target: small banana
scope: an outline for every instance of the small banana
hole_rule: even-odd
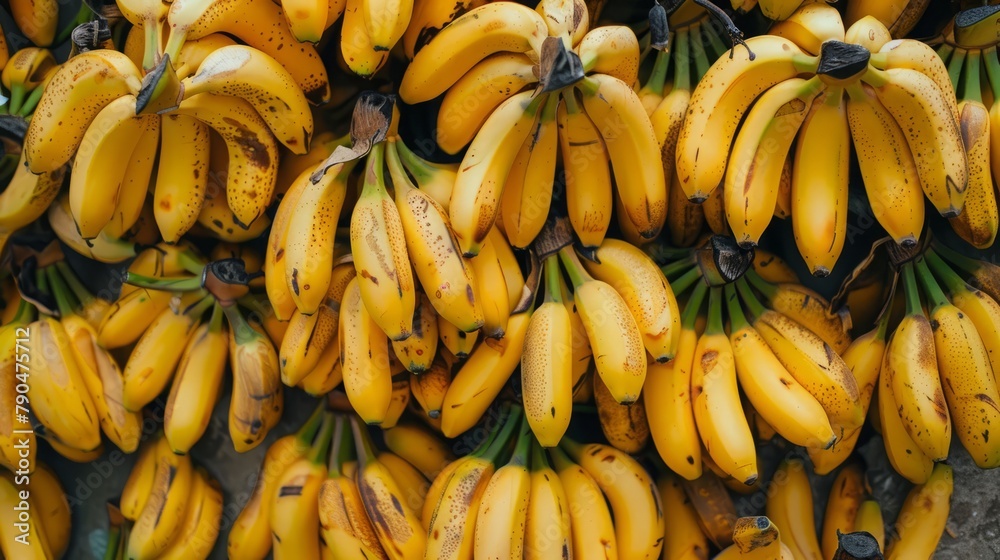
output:
[[[532,446],[530,476],[530,497],[525,521],[523,557],[527,560],[540,560],[558,557],[565,560],[572,557],[571,515],[565,492],[561,480],[550,465],[543,448],[537,442]]]
[[[910,491],[901,509],[894,527],[896,534],[886,545],[885,558],[892,560],[899,560],[927,555],[932,556],[943,533],[950,509],[950,501],[954,485],[952,468],[945,463],[938,463],[926,483],[917,486]]]
[[[480,499],[481,503],[475,522],[474,545],[474,557],[486,560],[503,560],[509,558],[522,558],[525,554],[526,535],[528,530],[529,498],[534,498],[531,473],[528,468],[530,457],[529,450],[534,449],[532,431],[522,424],[511,459],[490,477]]]
[[[155,557],[167,550],[183,523],[184,515],[196,476],[189,456],[163,452],[156,455],[156,467],[149,496],[142,508],[141,512],[129,534],[127,554],[128,558],[146,558]]]
[[[839,544],[838,533],[849,533],[854,531],[856,517],[865,495],[864,480],[864,473],[859,464],[854,463],[846,466],[840,471],[834,481],[827,503],[823,520],[821,539],[821,547],[824,558],[833,558]]]
[[[359,276],[355,276],[348,284],[345,290],[339,316],[338,339],[345,391],[354,409],[366,423],[379,424],[384,420],[392,399],[392,384],[388,351],[389,345],[385,335],[363,303]]]
[[[259,445],[270,431],[280,420],[283,410],[284,401],[277,352],[271,340],[250,325],[235,306],[224,308],[229,324],[229,346],[230,364],[233,376],[233,386],[229,410],[229,431],[236,452],[245,452]]]
[[[810,486],[804,463],[797,459],[786,459],[779,464],[775,477],[780,476],[784,483],[773,485],[767,499],[766,514],[779,530],[782,544],[786,545],[793,553],[795,558],[818,560],[823,558],[814,523],[813,502]]]

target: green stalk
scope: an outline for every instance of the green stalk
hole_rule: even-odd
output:
[[[932,304],[932,309],[945,305],[950,304],[940,286],[934,278],[925,260],[921,259],[915,266],[920,280],[924,287],[924,292]]]
[[[25,91],[24,88],[24,84],[20,83],[13,83],[10,88],[9,111],[15,115],[19,115],[23,104]]]
[[[653,69],[643,89],[662,95],[669,67],[671,57],[669,51],[662,50],[657,52]]]
[[[1000,99],[1000,60],[998,58],[996,45],[983,50],[982,59],[985,64],[988,79],[995,99]]]
[[[702,278],[702,272],[700,268],[695,267],[690,270],[678,278],[670,282],[671,290],[676,294],[680,294],[687,290],[689,287]]]
[[[962,74],[962,70],[966,56],[966,51],[963,49],[956,49],[953,53],[951,58],[948,63],[947,67],[949,76],[953,86],[956,92],[959,91],[959,86]]]
[[[77,26],[90,20],[93,13],[86,3],[81,3],[80,7],[72,20],[67,25],[67,26],[60,30],[53,41],[53,45],[59,45],[71,37],[71,33]]]
[[[736,286],[744,303],[753,317],[758,318],[768,310],[757,298],[744,276],[736,281]]]
[[[331,442],[331,437],[334,427],[334,416],[332,412],[325,412],[317,441],[313,445],[307,455],[308,461],[315,465],[325,465]]]
[[[547,468],[550,468],[550,466],[544,450],[540,444],[536,441],[534,441],[531,447],[531,470],[535,471]]]
[[[546,292],[544,301],[551,302],[562,303],[561,276],[558,255],[552,254],[546,258],[543,265],[546,283]]]
[[[912,263],[905,263],[902,268],[902,273],[904,284],[904,293],[906,300],[906,311],[907,315],[922,315],[923,313],[920,301],[916,277]]]
[[[371,196],[377,193],[386,193],[384,176],[385,158],[385,147],[384,143],[379,143],[372,147],[367,158],[363,185],[362,196]]]
[[[184,269],[186,271],[200,278],[204,272],[206,265],[203,259],[196,254],[190,249],[188,249],[178,254],[178,262]]]
[[[497,436],[480,456],[492,463],[496,464],[499,457],[507,447],[508,441],[511,435],[521,423],[521,414],[522,410],[520,406],[513,406],[510,412]]]
[[[965,79],[960,99],[974,101],[982,103],[982,96],[980,75],[981,69],[981,55],[979,51],[970,51],[966,57],[965,70]]]
[[[55,297],[61,317],[67,317],[75,313],[77,307],[71,299],[66,285],[53,266],[49,266],[42,269],[46,275],[51,285],[51,292]]]
[[[208,329],[210,333],[216,334],[222,331],[224,313],[221,306],[218,302],[213,300],[212,314],[209,321],[209,325]]]
[[[661,270],[665,276],[669,277],[679,273],[685,273],[696,264],[694,257],[689,256],[682,260],[676,261],[661,267]]]
[[[9,324],[12,325],[26,325],[33,321],[36,315],[36,308],[26,300],[22,299],[19,302],[17,311]]]
[[[566,105],[567,113],[574,115],[579,114],[581,110],[578,104],[576,97],[575,90],[570,89],[562,93],[562,98]]]
[[[941,281],[945,284],[946,288],[953,296],[959,293],[967,291],[972,291],[973,288],[963,279],[942,259],[936,254],[934,250],[930,250],[925,253],[925,259]]]
[[[17,113],[19,115],[26,118],[33,113],[33,112],[41,98],[45,88],[45,84],[43,83],[34,88],[25,100]]]
[[[936,49],[937,54],[946,66],[954,50],[952,46],[946,43],[941,43]]]
[[[762,277],[751,267],[745,275],[753,286],[764,295],[765,299],[770,300],[774,299],[777,293],[777,286],[769,282]]]
[[[124,278],[124,282],[137,287],[162,291],[185,292],[196,291],[202,287],[202,280],[200,276],[196,277],[154,277],[137,274],[133,272],[126,272]]]
[[[350,417],[351,428],[357,449],[359,468],[359,473],[368,464],[377,460],[377,456],[372,442],[366,429],[361,423],[355,414]]]
[[[561,471],[567,468],[570,468],[575,465],[566,453],[560,447],[555,447],[548,450],[556,470]]]
[[[346,447],[345,443],[349,442],[351,433],[350,429],[346,424],[342,415],[335,416],[335,424],[328,462],[328,478],[337,478],[342,476],[341,466],[342,464],[342,456]]]
[[[528,466],[529,452],[534,441],[533,434],[527,421],[527,416],[521,418],[521,427],[515,445],[514,452],[508,464],[519,466]]]
[[[983,266],[979,260],[963,255],[940,243],[933,243],[934,250],[940,255],[962,270],[969,274],[974,274]]]
[[[579,461],[579,457],[582,456],[584,446],[568,437],[564,437],[560,442],[559,447],[564,450],[571,459],[577,462]]]
[[[568,274],[573,285],[574,291],[582,284],[592,279],[584,269],[575,252],[571,246],[566,246],[559,250],[559,257],[563,264]]]
[[[880,318],[877,326],[878,330],[877,334],[877,338],[884,341],[887,337],[889,324],[889,320],[892,314],[887,310],[885,310]]]
[[[321,402],[309,417],[298,430],[295,434],[296,441],[304,445],[310,445],[313,441],[322,421],[325,408],[325,402]]]
[[[711,335],[724,332],[724,326],[722,310],[722,288],[718,287],[711,287],[709,294],[709,308],[708,321],[705,333]]]
[[[732,283],[724,285],[724,296],[726,300],[727,308],[732,332],[734,332],[749,327],[749,323],[742,309],[736,288]]]
[[[705,32],[708,42],[716,59],[722,57],[729,49],[722,41],[720,35],[716,32],[714,20],[709,19],[708,23],[703,24],[703,28],[707,26],[707,30]]]
[[[694,330],[700,310],[702,306],[705,296],[708,292],[709,287],[706,283],[702,282],[696,286],[689,299],[682,313],[681,321],[683,330]]]
[[[230,327],[237,345],[249,344],[264,336],[252,328],[239,310],[237,305],[231,305],[222,308],[230,325]],[[214,300],[213,298],[206,299]]]
[[[874,66],[872,62],[870,62],[868,67],[862,76],[861,81],[865,82],[873,87],[878,88],[883,86],[888,83],[888,79],[884,71],[880,70]]]
[[[37,270],[36,280],[37,288],[41,291],[46,293],[50,292],[49,286],[49,282],[44,268]]]
[[[698,82],[705,75],[711,66],[711,63],[704,48],[695,48],[692,49],[694,56],[696,73],[698,77]],[[692,45],[695,41],[693,35],[690,39]]]
[[[62,280],[66,283],[74,295],[81,305],[86,306],[97,298],[82,284],[69,266],[65,261],[58,261],[55,266],[60,275]]]
[[[104,555],[102,560],[114,560],[117,556],[119,541],[122,531],[122,527],[117,525],[110,527],[108,534],[108,540]]]

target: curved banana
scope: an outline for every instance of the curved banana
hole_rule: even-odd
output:
[[[228,355],[228,331],[222,320],[222,311],[215,309],[211,320],[198,327],[188,340],[178,364],[170,390],[164,414],[164,434],[172,450],[177,453],[187,453],[201,437],[207,428],[219,394],[225,372]]]
[[[319,368],[328,347],[338,347],[337,336],[339,325],[339,309],[347,286],[356,274],[353,266],[349,262],[334,267],[329,289],[324,303],[317,312],[311,315],[305,315],[297,310],[293,315],[279,349],[279,360],[283,383],[293,387]]]
[[[967,242],[974,247],[984,249],[991,247],[995,241],[1000,223],[990,161],[991,151],[991,126],[989,110],[979,99],[964,99],[958,104],[959,118],[959,127],[968,162],[969,180],[965,208],[960,215],[949,220],[954,230]],[[971,66],[966,75],[978,74],[978,66]],[[967,84],[966,89],[978,93],[978,87]],[[971,54],[968,57],[979,58],[979,54]]]
[[[292,219],[298,206],[298,201],[302,195],[312,184],[310,178],[313,168],[301,172],[288,189],[278,205],[268,238],[264,264],[265,289],[274,314],[279,320],[288,321],[297,309],[290,286],[286,279],[286,265],[285,252],[288,239],[288,230]]]
[[[935,465],[931,458],[927,456],[910,436],[900,416],[889,374],[884,373],[879,376],[878,397],[878,406],[879,420],[885,451],[890,463],[895,471],[914,484],[923,484],[928,480]],[[888,355],[883,363],[883,369],[887,369]]]
[[[104,234],[112,238],[130,239],[129,235],[133,228],[141,227],[144,212],[155,220],[155,213],[146,204],[151,184],[155,179],[153,172],[160,146],[161,128],[161,118],[156,115],[143,115],[139,117],[141,124],[139,135],[123,173],[111,219],[103,229]],[[156,228],[150,226],[154,240],[158,240]],[[77,154],[78,159],[83,153],[82,148]]]
[[[638,454],[644,449],[650,438],[650,430],[645,407],[644,400],[638,400],[629,404],[621,404],[616,402],[600,376],[591,376],[593,399],[598,415],[602,432],[610,445],[629,454]]]
[[[824,558],[834,558],[835,553],[839,546],[838,532],[843,533],[849,533],[854,531],[855,522],[860,506],[865,495],[864,478],[864,472],[858,464],[849,464],[839,472],[832,486],[825,510],[823,521],[821,537],[821,547]]]
[[[184,523],[179,530],[175,540],[159,557],[168,560],[177,560],[206,557],[211,553],[219,534],[223,511],[223,496],[218,482],[210,478],[207,472],[200,468],[194,472],[194,490],[185,513]]]
[[[546,101],[532,126],[532,130],[518,151],[507,174],[500,200],[500,215],[507,238],[511,246],[521,249],[527,248],[544,226],[550,210],[558,155],[556,113],[560,98],[556,95],[547,96]]]
[[[765,281],[754,271],[746,275],[753,285],[760,290],[771,309],[799,323],[813,332],[841,356],[852,343],[849,332],[852,325],[849,313],[846,309],[832,310],[829,302],[820,294],[795,282],[785,282],[774,284]]]
[[[392,393],[391,373],[389,369],[388,342],[385,335],[363,303],[359,277],[354,277],[347,285],[340,308],[338,336],[345,391],[354,409],[366,423],[378,424],[383,421],[390,404]]]
[[[67,549],[70,539],[72,526],[71,521],[71,512],[65,491],[57,475],[51,468],[44,464],[39,464],[37,469],[32,473],[30,484],[30,503],[34,509],[33,516],[42,527],[45,539],[54,558],[61,558]],[[17,502],[10,502],[11,506]]]
[[[707,559],[708,542],[700,523],[700,519],[680,480],[672,473],[668,471],[661,474],[657,479],[657,486],[664,511],[664,519],[670,519],[669,528],[665,531],[662,558],[667,560],[698,559]]]
[[[581,244],[586,248],[594,248],[601,244],[610,224],[613,192],[609,165],[610,159],[602,136],[588,115],[582,111],[574,93],[567,91],[557,111],[558,136],[565,180],[567,212],[572,226]]]
[[[808,53],[819,56],[822,43],[829,40],[840,41],[845,41],[845,28],[839,11],[834,7],[824,2],[803,2],[800,7],[787,17],[772,25],[768,32],[769,34],[788,38]]]
[[[952,468],[946,464],[940,463],[934,466],[933,472],[927,482],[912,489],[904,502],[894,526],[897,535],[886,544],[885,556],[888,560],[932,556],[943,533],[950,509],[950,501],[954,485]]]
[[[885,540],[885,525],[880,505],[876,500],[869,498],[860,503],[854,522],[853,531],[863,531],[872,535],[875,539],[879,546],[880,550],[884,550]]]
[[[884,45],[893,39],[888,29],[876,18],[870,15],[866,15],[852,23],[847,29],[845,33],[844,41],[848,43],[861,45],[867,48],[871,53],[878,53]]]
[[[185,513],[196,475],[189,456],[166,452],[157,454],[157,462],[150,493],[128,537],[127,554],[129,558],[143,558],[156,557],[165,551],[172,543],[183,523]]]
[[[793,552],[795,558],[811,560],[820,560],[824,557],[821,552],[814,521],[812,492],[804,463],[798,459],[786,459],[780,463],[775,474],[776,480],[783,480],[783,484],[773,484],[767,496],[766,514],[779,530],[781,542]]]
[[[491,476],[480,498],[483,507],[479,508],[476,516],[472,557],[487,560],[504,560],[510,558],[522,558],[530,554],[525,548],[529,528],[527,523],[530,512],[529,498],[535,498],[532,474],[529,470],[529,450],[533,448],[531,430],[522,429],[518,435],[511,459]]]
[[[284,403],[277,353],[271,340],[265,335],[251,327],[234,306],[226,309],[230,327],[229,345],[230,365],[233,376],[233,387],[231,395],[228,419],[229,432],[236,451],[240,453],[251,450],[261,443],[271,429],[280,421]]]
[[[893,37],[903,37],[909,34],[910,30],[914,27],[930,4],[930,0],[896,0],[880,1],[860,0],[855,2],[846,10],[845,23],[850,25],[863,16],[871,16],[877,19],[891,32]]]
[[[410,18],[410,22],[402,38],[403,50],[407,59],[412,60],[417,52],[421,49],[445,27],[452,21],[470,10],[485,4],[485,0],[429,0],[427,1],[415,2]]]
[[[26,151],[22,151],[17,166],[6,187],[0,194],[0,240],[4,239],[15,231],[28,225],[43,216],[58,195],[65,178],[67,167],[62,165],[53,171],[41,173],[37,175],[29,171],[26,162]],[[0,250],[4,244],[0,242]]]
[[[619,25],[604,25],[588,31],[574,48],[581,61],[584,72],[610,75],[630,85],[638,79],[640,55],[640,47],[634,31],[630,27]]]
[[[474,282],[474,295],[483,312],[483,323],[478,331],[471,331],[473,336],[465,338],[466,346],[471,347],[476,339],[475,333],[480,331],[484,338],[499,340],[505,336],[512,310],[520,297],[520,292],[515,299],[510,298],[510,286],[507,281],[513,282],[517,278],[508,278],[515,274],[513,266],[506,266],[502,260],[511,250],[505,238],[495,226],[482,242],[477,256],[469,260]],[[464,330],[454,326],[459,336],[467,334]],[[460,355],[455,348],[449,348],[456,356]],[[440,330],[443,337],[446,331]],[[442,321],[445,318],[439,315]]]

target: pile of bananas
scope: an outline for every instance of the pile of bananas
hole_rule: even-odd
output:
[[[964,1],[958,8],[921,0],[758,0],[607,3],[601,0],[191,0],[88,3],[11,0],[0,38],[0,429],[0,550],[3,558],[73,558],[84,546],[71,532],[70,470],[111,452],[134,455],[130,472],[109,508],[105,558],[232,558],[682,558],[821,559],[929,557],[942,539],[954,486],[951,461],[1000,468],[1000,342],[1000,271],[988,254],[1000,229],[1000,34],[1000,4]],[[224,464],[201,459],[211,425],[228,425],[231,461],[261,462],[251,494],[239,504]],[[874,482],[885,475],[911,492],[897,515]],[[822,520],[815,519],[813,495],[819,476],[834,482]],[[282,421],[287,401],[316,407],[297,429]],[[34,511],[27,530],[16,527],[21,501]],[[735,506],[733,494],[750,496],[750,509]]]

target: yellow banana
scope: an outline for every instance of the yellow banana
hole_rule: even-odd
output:
[[[542,447],[536,443],[532,446],[530,476],[530,497],[525,523],[523,557],[527,560],[540,560],[558,557],[565,559],[572,558],[571,514],[561,480],[550,466],[548,460]]]
[[[414,373],[410,378],[410,388],[413,396],[427,416],[435,420],[440,418],[443,402],[452,378],[451,368],[447,365],[442,357],[436,357],[428,369],[418,374]]]
[[[154,180],[153,171],[160,145],[161,127],[161,119],[155,115],[139,116],[141,125],[138,138],[123,173],[111,219],[103,229],[103,233],[109,237],[127,239],[130,231],[141,221],[150,188],[150,183]],[[150,228],[154,233],[154,239],[158,239],[155,226]],[[78,150],[77,159],[83,154],[83,150]],[[86,145],[86,136],[81,147]],[[74,167],[78,160],[74,159]]]
[[[589,30],[575,45],[574,50],[580,58],[584,72],[609,75],[629,84],[634,83],[638,78],[640,55],[639,43],[632,28],[621,25],[604,25]]]
[[[890,376],[884,372],[879,376],[878,400],[879,424],[886,453],[890,463],[895,471],[914,484],[923,484],[928,480],[934,467],[934,462],[925,454],[908,433],[899,413]],[[888,368],[888,355],[883,362],[883,370]]]
[[[473,557],[485,560],[502,560],[510,558],[522,558],[529,554],[525,549],[529,527],[527,523],[530,509],[529,498],[535,498],[532,475],[528,468],[533,437],[532,430],[522,427],[517,437],[513,454],[507,464],[499,468],[489,479],[480,499],[482,505],[478,509],[475,525],[473,548]]]
[[[24,523],[20,519],[20,511],[30,511],[31,502],[24,497],[25,490],[15,483],[17,479],[5,475],[0,477],[0,502],[5,506],[0,514],[0,550],[5,557],[29,560],[46,560],[54,557],[41,523],[35,522]]]
[[[894,525],[895,537],[886,544],[885,557],[890,560],[899,560],[933,555],[939,541],[944,532],[950,508],[950,501],[954,485],[952,467],[940,462],[935,467],[927,482],[913,488],[907,496]]]
[[[478,256],[469,261],[473,273],[474,285],[474,294],[477,298],[483,313],[483,323],[480,330],[485,339],[502,339],[505,334],[513,307],[520,295],[511,302],[509,281],[518,280],[515,278],[507,279],[514,274],[513,267],[505,265],[501,258],[511,249],[503,235],[495,226],[482,242]],[[470,347],[477,337],[472,335],[472,340],[466,343]],[[461,335],[466,333],[465,329],[459,329]],[[453,348],[449,348],[454,354],[459,355]]]
[[[318,43],[327,27],[336,21],[330,21],[328,17],[331,3],[326,0],[282,0],[280,4],[287,22],[292,33],[299,42]],[[343,8],[343,3],[341,3],[341,11]]]
[[[412,60],[416,52],[422,48],[453,20],[470,10],[484,4],[485,0],[462,0],[455,2],[448,0],[434,0],[430,1],[415,2],[408,26],[402,38],[404,52],[407,59]]]
[[[905,37],[921,17],[930,4],[929,0],[895,0],[880,2],[874,2],[863,0],[855,3],[846,10],[845,23],[849,25],[864,16],[871,16],[877,19],[891,32],[893,37]]]
[[[609,165],[610,159],[601,134],[587,114],[581,109],[574,93],[567,93],[557,112],[557,123],[559,131],[560,154],[562,159],[565,178],[567,212],[571,223],[581,244],[589,249],[599,246],[603,240],[610,224],[613,193]]]
[[[44,464],[39,464],[37,469],[33,472],[30,481],[30,495],[29,502],[34,509],[33,513],[34,523],[40,523],[49,548],[54,558],[61,558],[67,549],[71,534],[71,512],[65,491],[55,472],[49,467]]]
[[[126,519],[133,521],[138,519],[152,491],[160,456],[170,452],[168,444],[161,434],[156,434],[153,440],[148,441],[140,448],[138,457],[133,465],[121,494],[119,501],[122,514]]]
[[[805,3],[783,20],[772,25],[768,32],[769,34],[787,38],[791,40],[804,50],[814,55],[820,55],[822,43],[829,40],[844,41],[845,37],[845,28],[839,11],[825,2]]]
[[[310,179],[313,169],[309,168],[301,172],[288,189],[278,206],[269,234],[265,256],[264,271],[266,293],[275,315],[280,320],[289,321],[297,307],[288,282],[286,280],[286,265],[285,252],[288,239],[288,230],[292,219],[298,206],[298,201],[307,188],[313,186]]]
[[[26,151],[22,150],[16,168],[6,187],[0,194],[0,249],[2,249],[6,238],[15,231],[28,225],[43,216],[58,194],[63,183],[67,167],[61,166],[52,171],[37,175],[30,172],[26,164]]]
[[[879,546],[880,550],[884,550],[885,540],[885,526],[880,506],[878,502],[873,499],[867,499],[862,501],[858,509],[854,522],[853,531],[862,531],[867,532],[875,538]]]
[[[7,410],[18,412],[17,407],[17,385],[23,381],[24,375],[18,368],[17,338],[24,338],[31,333],[23,330],[29,323],[34,314],[34,307],[23,300],[17,307],[17,313],[13,319],[0,327],[0,348],[4,349],[0,357],[0,401]],[[15,414],[7,414],[4,418],[0,418],[0,465],[12,472],[19,470],[25,471],[29,474],[35,470],[37,451],[37,440],[34,432],[30,430],[27,422],[15,422]],[[16,433],[15,430],[23,430],[27,433]],[[23,360],[31,358],[19,358]]]
[[[657,487],[664,512],[665,519],[670,519],[670,527],[665,531],[662,558],[666,560],[679,560],[686,559],[695,560],[707,558],[708,542],[699,520],[698,514],[687,495],[679,479],[669,471],[661,474],[657,479]]]
[[[839,545],[838,533],[849,533],[854,531],[855,521],[865,494],[864,483],[864,472],[858,464],[849,464],[839,472],[832,486],[825,510],[823,521],[821,537],[821,547],[824,558],[833,558]]]
[[[259,445],[271,429],[280,421],[284,401],[277,353],[270,339],[250,326],[237,309],[233,306],[224,309],[230,325],[229,336],[230,365],[233,376],[233,385],[228,416],[229,432],[236,451],[242,453]]]
[[[150,558],[157,557],[169,547],[184,522],[184,515],[196,476],[189,456],[166,452],[157,454],[157,464],[150,493],[128,537],[127,558]]]
[[[765,281],[755,272],[749,272],[746,277],[760,290],[771,309],[786,316],[804,326],[813,332],[841,356],[851,344],[849,332],[852,325],[849,313],[847,309],[832,310],[828,301],[820,294],[795,282],[774,284]]]
[[[886,26],[876,18],[870,15],[865,15],[851,24],[846,30],[844,41],[848,43],[861,45],[865,47],[872,53],[877,53],[884,45],[892,40],[892,36]]]
[[[343,34],[340,40],[340,53],[344,60],[346,68],[363,78],[370,78],[376,74],[388,60],[389,51],[376,49],[364,20],[364,0],[346,0],[342,27]]]
[[[593,398],[596,407],[602,431],[607,441],[614,447],[627,453],[634,454],[641,452],[648,442],[650,437],[650,430],[643,399],[629,404],[621,404],[615,401],[600,376],[592,376]]]
[[[184,524],[180,527],[175,540],[159,557],[168,560],[176,560],[207,557],[211,552],[219,534],[223,511],[223,495],[218,483],[209,476],[205,470],[198,468],[194,474],[194,490],[185,513]]]
[[[448,210],[459,163],[434,163],[423,159],[409,149],[401,140],[397,140],[395,144],[399,156],[406,169],[413,178],[419,188],[433,197],[444,209]]]
[[[413,465],[429,480],[434,480],[445,466],[456,460],[447,444],[434,434],[419,425],[402,423],[386,430],[383,434],[386,445],[393,453],[403,458]]]
[[[366,423],[378,424],[383,421],[390,404],[392,393],[391,373],[389,369],[388,342],[384,333],[379,327],[363,302],[359,277],[355,277],[347,285],[340,308],[338,336],[345,391],[355,410]]]
[[[154,215],[163,239],[169,242],[176,242],[197,222],[208,187],[209,167],[209,127],[191,116],[175,114],[163,115],[161,127],[161,161],[177,163],[160,165],[157,169],[154,193]]]
[[[801,460],[789,458],[781,462],[775,474],[775,480],[784,480],[782,484],[773,484],[768,494],[766,514],[780,531],[781,542],[793,552],[795,558],[818,560],[823,558],[815,528],[812,495],[804,464]]]
[[[1000,221],[990,162],[991,151],[990,138],[991,123],[988,109],[979,99],[964,99],[958,104],[959,118],[959,127],[968,162],[968,188],[965,207],[960,215],[949,220],[956,233],[972,246],[982,249],[990,248],[995,241]],[[966,75],[979,77],[978,63],[967,70]],[[979,94],[978,85],[965,85],[967,91],[973,91],[975,95]],[[979,54],[970,53],[967,58],[967,66],[970,59],[978,60]]]

